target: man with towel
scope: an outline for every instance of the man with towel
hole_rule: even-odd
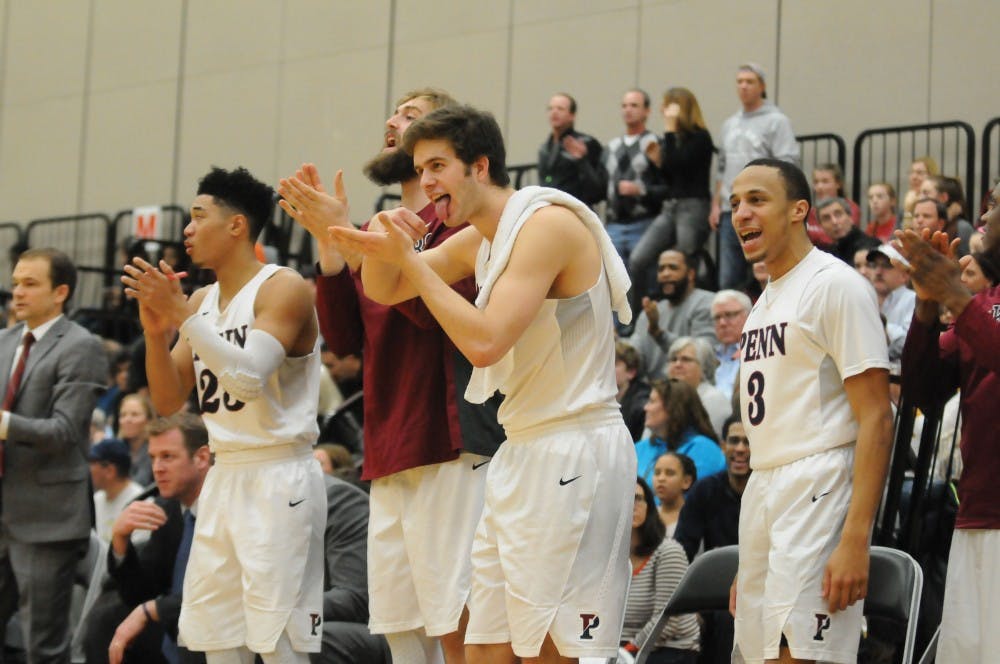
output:
[[[412,155],[423,189],[435,205],[437,216],[450,226],[468,221],[471,225],[435,248],[415,254],[412,239],[423,235],[423,220],[405,208],[379,214],[367,232],[336,228],[330,233],[345,249],[365,254],[361,277],[368,297],[387,305],[420,296],[451,339],[475,367],[465,398],[480,403],[498,389],[507,396],[497,415],[508,438],[488,468],[486,503],[473,548],[473,579],[465,652],[470,661],[514,661],[514,657],[556,662],[561,657],[613,657],[616,653],[630,569],[628,551],[636,468],[633,443],[615,401],[613,308],[624,323],[630,319],[627,272],[595,214],[577,199],[553,189],[529,187],[516,193],[509,185],[502,134],[493,116],[469,107],[441,108],[413,123],[404,136],[404,149]],[[455,293],[447,284],[474,274],[481,289],[474,306]]]

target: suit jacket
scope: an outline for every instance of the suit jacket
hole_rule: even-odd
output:
[[[325,574],[323,620],[329,622],[367,623],[368,617],[367,560],[367,532],[369,513],[369,499],[367,494],[359,488],[338,478],[324,475],[327,491],[328,513],[324,536],[325,560]]]
[[[114,552],[109,546],[108,555],[108,573],[115,582],[120,596],[127,607],[132,608],[141,603],[155,598],[159,620],[165,631],[176,640],[178,621],[182,597],[171,593],[172,580],[174,564],[183,533],[183,517],[179,501],[159,498],[154,501],[166,512],[167,520],[164,525],[152,532],[148,541],[138,549],[129,540],[125,555],[121,562],[116,561]]]
[[[2,522],[13,537],[21,541],[36,543],[88,539],[93,511],[87,451],[91,416],[108,374],[106,357],[98,338],[63,315],[30,350],[19,390],[11,410],[4,454],[4,474],[2,480]],[[23,323],[0,332],[0,382],[5,388],[24,327]]]

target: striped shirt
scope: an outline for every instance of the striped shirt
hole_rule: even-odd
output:
[[[666,538],[643,564],[634,572],[629,590],[622,633],[622,642],[630,642],[640,646],[644,643],[688,567],[687,557],[679,543],[670,538]],[[669,619],[656,644],[657,649],[667,647],[698,651],[700,634],[696,614],[683,614]]]

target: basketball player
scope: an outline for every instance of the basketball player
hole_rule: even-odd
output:
[[[215,459],[198,502],[193,544],[185,575],[179,635],[187,649],[205,651],[208,664],[248,664],[258,652],[265,663],[309,662],[307,653],[320,651],[323,577],[323,539],[326,511],[324,482],[310,451],[318,434],[316,415],[320,367],[317,325],[310,288],[296,272],[273,265],[262,265],[255,257],[254,242],[273,209],[272,189],[241,167],[231,172],[215,168],[200,181],[183,242],[194,263],[214,271],[219,281],[185,298],[170,266],[161,261],[159,270],[139,259],[125,268],[126,293],[138,299],[146,343],[146,364],[154,406],[162,415],[178,412],[195,386]],[[179,339],[169,348],[175,330],[179,330]]]
[[[811,205],[808,181],[797,166],[771,158],[752,161],[734,180],[731,197],[734,226],[748,262],[764,261],[771,279],[747,319],[741,337],[741,416],[752,446],[752,473],[743,497],[739,524],[740,558],[735,590],[735,642],[746,662],[801,661],[856,662],[869,564],[869,536],[886,475],[891,441],[887,346],[874,291],[851,267],[813,247],[803,224]]]
[[[281,206],[316,239],[318,251],[317,308],[322,336],[334,353],[364,355],[364,448],[363,479],[372,481],[368,555],[370,631],[385,634],[395,661],[419,664],[428,660],[428,636],[439,639],[447,664],[464,663],[465,607],[471,586],[473,537],[482,511],[487,467],[504,435],[496,420],[496,398],[482,405],[468,403],[463,397],[471,370],[419,298],[393,306],[380,305],[364,295],[359,268],[361,255],[344,256],[331,242],[326,229],[332,225],[350,226],[342,174],[336,173],[333,196],[324,191],[314,165],[305,164],[294,177],[280,180]],[[380,185],[401,184],[402,206],[417,213],[427,224],[426,232],[414,239],[420,250],[434,248],[468,225],[444,226],[420,185],[410,156],[401,147],[403,135],[412,122],[438,108],[457,104],[447,93],[430,87],[404,93],[386,122],[382,150],[364,167],[369,179]],[[475,299],[475,281],[470,277],[452,285],[468,301]]]
[[[628,549],[636,461],[631,440],[615,400],[612,301],[621,316],[628,316],[627,273],[597,217],[577,199],[552,189],[533,187],[515,193],[509,185],[502,134],[493,116],[468,107],[441,108],[414,123],[404,135],[404,149],[411,153],[425,193],[434,203],[437,217],[450,227],[468,220],[471,225],[434,249],[415,253],[409,232],[423,229],[421,218],[402,208],[380,215],[384,232],[363,232],[334,227],[330,232],[345,250],[365,254],[362,273],[366,293],[377,301],[393,304],[419,295],[454,343],[475,367],[465,398],[478,403],[498,388],[506,397],[497,415],[508,437],[489,466],[484,510],[473,548],[473,578],[465,656],[470,662],[563,661],[561,657],[616,655],[629,572]],[[476,273],[481,288],[474,306],[447,285]]]

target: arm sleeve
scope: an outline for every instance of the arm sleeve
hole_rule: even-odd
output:
[[[782,116],[776,123],[772,137],[771,151],[774,158],[789,162],[798,165],[800,161],[800,149],[790,122],[785,116]]]
[[[608,176],[603,157],[603,149],[600,143],[594,139],[585,140],[588,152],[584,159],[580,160],[579,166],[580,198],[589,205],[594,205],[605,199],[607,188]]]
[[[703,491],[699,489],[699,482],[692,488],[681,509],[673,538],[682,546],[689,561],[693,560],[701,545],[706,527],[706,516],[703,506]],[[700,489],[704,489],[706,485],[702,484]]]
[[[359,296],[354,278],[346,266],[339,274],[329,275],[321,275],[317,265],[317,274],[316,309],[322,337],[331,351],[339,356],[362,354],[364,333],[360,310]]]
[[[258,329],[251,329],[247,335],[244,347],[229,343],[219,336],[202,315],[196,313],[182,324],[180,332],[200,358],[218,377],[223,388],[236,398],[246,402],[259,398],[268,379],[278,369],[285,357],[285,349],[273,335]]]
[[[919,408],[926,409],[932,405],[942,402],[946,395],[953,391],[958,384],[957,369],[957,353],[946,352],[940,345],[940,326],[936,323],[932,326],[925,325],[914,315],[904,345],[901,358],[901,386],[903,394]]]
[[[955,322],[955,334],[972,349],[977,364],[1000,374],[1000,355],[997,351],[1000,346],[1000,286],[977,294],[969,303]]]

